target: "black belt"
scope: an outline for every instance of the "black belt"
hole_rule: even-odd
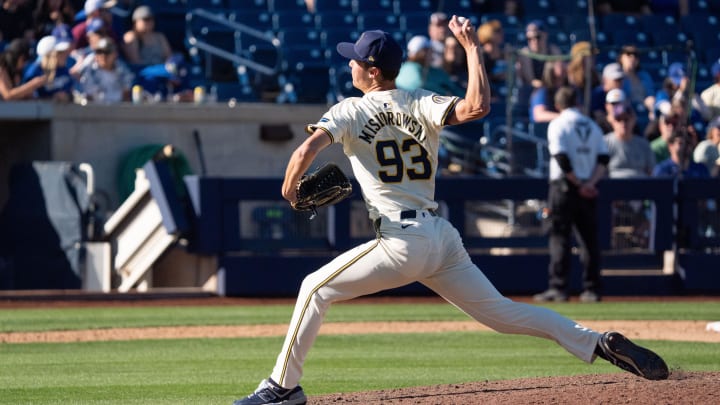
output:
[[[418,215],[418,211],[427,211],[430,216],[436,217],[437,213],[431,209],[425,210],[405,210],[400,212],[400,220],[407,219],[415,219]],[[376,218],[373,223],[376,233],[379,229],[381,224],[381,218]]]
[[[400,219],[412,219],[416,218],[418,214],[418,210],[406,210],[400,212]],[[430,209],[426,210],[431,216],[437,216],[436,212],[433,210]]]

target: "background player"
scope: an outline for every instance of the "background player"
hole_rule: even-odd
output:
[[[444,125],[454,125],[482,118],[489,113],[490,91],[475,30],[467,19],[462,25],[454,15],[449,21],[449,28],[466,51],[469,76],[465,98],[445,97],[420,89],[408,92],[394,88],[394,80],[402,62],[402,49],[387,32],[366,30],[355,43],[339,43],[337,51],[349,59],[354,86],[364,93],[363,98],[348,98],[335,105],[315,124],[308,127],[312,133],[294,152],[289,161],[282,189],[283,197],[292,203],[296,200],[296,185],[321,150],[334,143],[340,143],[349,159],[377,232],[377,238],[347,251],[305,278],[301,286],[286,338],[270,378],[262,381],[254,393],[234,403],[238,405],[278,403],[289,404],[304,404],[307,398],[299,384],[306,355],[314,342],[326,312],[331,303],[373,293],[419,281],[478,321],[500,332],[531,335],[553,340],[583,361],[592,362],[599,355],[634,373],[650,379],[667,379],[668,371],[664,361],[652,352],[635,345],[618,333],[601,334],[586,328],[548,309],[514,302],[502,296],[472,262],[452,224],[435,213],[438,204],[434,201],[435,175],[438,164],[439,132]]]

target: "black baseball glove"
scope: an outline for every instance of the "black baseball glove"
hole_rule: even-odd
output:
[[[352,191],[352,186],[348,179],[339,167],[333,163],[327,163],[314,172],[303,176],[298,182],[296,187],[297,199],[292,205],[292,208],[299,211],[312,211],[311,219],[315,217],[317,208],[337,203],[349,196]]]

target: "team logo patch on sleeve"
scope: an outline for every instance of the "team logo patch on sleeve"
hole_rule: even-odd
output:
[[[432,101],[438,104],[444,104],[448,102],[452,99],[452,97],[446,96],[433,95],[432,97]]]
[[[324,117],[320,119],[319,122],[320,123],[330,122],[329,121],[331,120],[328,118]]]

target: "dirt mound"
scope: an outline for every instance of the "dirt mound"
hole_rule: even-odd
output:
[[[664,404],[716,404],[720,382],[720,372],[705,373],[695,372],[685,372],[677,370],[672,372],[670,378],[664,381],[650,381],[625,373],[568,377],[552,377],[497,381],[492,381],[375,391],[371,392],[334,394],[310,397],[308,403],[313,405],[353,403],[364,404],[432,404],[436,405],[457,404],[629,404],[637,405]]]

